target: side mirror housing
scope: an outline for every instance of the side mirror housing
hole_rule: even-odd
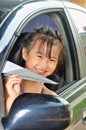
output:
[[[3,117],[2,120],[2,125],[3,123],[4,130],[38,130],[63,130],[67,127],[69,126],[71,120],[70,116],[69,103],[65,100],[57,96],[53,96],[49,95],[39,94],[26,93],[21,95],[20,95],[14,102],[7,117]]]

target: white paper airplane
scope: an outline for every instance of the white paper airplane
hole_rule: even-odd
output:
[[[2,72],[5,77],[8,76],[12,75],[13,74],[19,75],[22,79],[30,80],[42,82],[52,84],[59,84],[47,78],[33,72],[27,69],[20,66],[9,61],[6,61],[5,65]]]

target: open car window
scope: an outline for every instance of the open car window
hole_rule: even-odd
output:
[[[70,83],[74,83],[77,78],[78,75],[75,68],[78,68],[76,63],[77,63],[77,60],[75,59],[75,55],[74,55],[72,50],[74,49],[72,44],[71,35],[73,34],[69,34],[67,30],[70,27],[67,27],[68,25],[67,21],[65,20],[66,18],[65,13],[64,15],[61,13],[60,12],[56,13],[52,12],[54,13],[47,13],[41,14],[37,16],[36,16],[31,20],[28,22],[28,19],[27,21],[21,30],[20,37],[22,37],[22,38],[34,28],[42,25],[46,25],[50,26],[54,29],[59,30],[60,33],[62,34],[64,42],[65,50],[66,53],[64,61],[64,67],[63,69],[59,69],[60,71],[58,76],[58,74],[53,76],[49,77],[51,80],[55,79],[55,81],[60,83],[60,85],[58,86],[51,86],[51,89],[55,91],[61,88],[62,87],[64,87],[64,84]],[[20,39],[17,39],[15,43],[10,54],[8,58],[9,61],[12,61],[13,56],[16,52],[19,46]],[[71,42],[71,46],[70,48],[70,44]],[[73,61],[76,60],[76,62]],[[70,69],[70,74],[69,72]],[[59,79],[60,77],[60,81]],[[48,88],[48,85],[47,86]],[[68,85],[67,86],[68,88]],[[50,89],[50,86],[49,87]]]

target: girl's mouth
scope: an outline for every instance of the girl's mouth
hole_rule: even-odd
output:
[[[48,72],[40,69],[36,69],[36,73],[40,75],[45,75],[45,73]]]

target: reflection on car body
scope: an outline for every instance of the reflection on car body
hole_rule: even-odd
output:
[[[73,118],[71,124],[67,129],[71,130],[72,129],[73,130],[73,128],[82,117],[83,110],[86,108],[86,9],[74,4],[67,1],[54,0],[48,1],[49,0],[44,1],[40,0],[34,1],[27,0],[23,2],[19,1],[21,0],[10,1],[8,6],[8,1],[4,0],[1,0],[0,3],[0,71],[1,73],[4,65],[7,60],[11,61],[13,55],[16,51],[16,49],[17,45],[15,44],[17,39],[19,35],[26,32],[30,32],[33,28],[42,25],[47,25],[59,30],[60,32],[64,37],[64,45],[66,49],[66,54],[64,64],[64,72],[59,71],[60,81],[59,87],[55,88],[55,86],[51,86],[51,89],[54,88],[59,96],[65,99],[70,103],[72,111],[73,111]],[[4,96],[3,85],[2,74],[0,73],[0,118],[4,117],[5,115]],[[0,129],[3,130],[2,125],[1,123],[0,125]],[[84,130],[84,127],[82,123],[83,130]]]

